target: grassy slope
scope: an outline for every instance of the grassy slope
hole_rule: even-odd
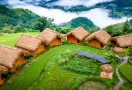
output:
[[[77,88],[78,86],[79,85],[87,79],[88,79],[88,77],[87,75],[83,75],[72,72],[66,71],[61,69],[57,64],[52,57],[53,57],[60,54],[62,52],[67,49],[72,50],[78,50],[78,49],[86,51],[88,50],[93,53],[97,51],[97,49],[82,45],[76,45],[70,44],[72,45],[62,45],[54,48],[47,52],[46,52],[39,58],[30,65],[24,68],[12,81],[8,82],[8,84],[1,90],[28,90],[26,89],[33,90],[70,90],[68,89],[72,90]],[[99,50],[98,54],[102,55],[104,52],[103,50]],[[98,77],[91,78],[94,79],[98,78],[96,79],[102,80]],[[110,80],[107,80],[109,83],[113,81]]]
[[[25,34],[34,36],[38,36],[39,32],[33,32],[31,33],[24,33],[10,34],[3,34],[3,36],[0,36],[0,44],[6,45],[14,47],[14,45],[18,39],[19,39],[22,34]]]

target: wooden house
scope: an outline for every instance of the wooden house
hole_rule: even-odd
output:
[[[62,41],[61,43],[61,39],[63,39],[63,36],[55,31],[48,28],[45,29],[40,33],[38,37],[42,38],[43,43],[48,46],[52,46],[61,45]]]
[[[2,74],[7,74],[8,72],[12,72],[16,71],[16,69],[18,66],[23,64],[24,62],[24,57],[22,53],[22,50],[21,49],[13,48],[8,46],[0,45],[0,84],[4,83],[3,82],[3,81],[1,77]]]
[[[75,29],[70,32],[68,32],[65,36],[67,37],[67,41],[70,43],[79,44],[81,44],[84,40],[89,34],[88,30],[87,32],[83,27],[79,27]]]
[[[88,41],[88,46],[96,47],[97,48],[102,49],[106,48],[107,45],[111,38],[111,34],[110,36],[106,31],[102,30],[99,30],[95,32],[88,36],[85,40],[86,41]]]
[[[38,53],[42,52],[44,50],[44,46],[42,41],[41,38],[36,37],[23,34],[22,34],[20,38],[18,40],[15,45],[16,47],[22,49],[24,55],[34,56],[35,55]]]

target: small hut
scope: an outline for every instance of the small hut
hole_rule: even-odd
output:
[[[132,35],[127,35],[123,36],[117,36],[112,38],[111,41],[111,45],[115,47],[128,48],[126,47],[132,46]]]
[[[12,72],[16,71],[16,69],[18,66],[23,64],[24,62],[24,56],[22,54],[22,50],[15,48],[10,47],[8,46],[0,45],[0,82],[2,85],[3,81],[1,77],[2,74],[7,74],[8,72]]]
[[[79,27],[75,29],[70,32],[69,32],[66,34],[67,40],[69,43],[80,44],[84,41],[84,40],[89,34],[83,27]]]
[[[114,47],[113,52],[118,53],[124,53],[124,49],[120,47]]]
[[[48,46],[62,45],[61,44],[61,39],[63,39],[63,36],[55,31],[52,30],[48,28],[45,29],[40,33],[38,37],[41,37],[44,44]]]
[[[100,73],[100,76],[104,78],[107,78],[112,79],[112,77],[114,70],[112,66],[108,64],[103,64],[105,65],[101,65],[101,67],[100,67],[103,72]]]
[[[41,38],[31,36],[23,34],[22,34],[18,41],[17,41],[15,45],[17,48],[21,48],[23,52],[24,55],[28,55],[31,56],[29,55],[33,56],[40,52],[42,52],[44,50],[44,46],[42,42]]]
[[[88,46],[91,46],[101,49],[107,48],[106,47],[111,38],[111,34],[110,36],[106,31],[102,30],[99,30],[95,32],[88,36],[85,40],[86,41],[88,41]]]

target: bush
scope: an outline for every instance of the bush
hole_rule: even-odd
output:
[[[131,56],[132,56],[132,46],[128,48],[128,55]]]
[[[128,65],[124,65],[120,67],[119,70],[122,75],[125,79],[131,83],[132,83],[132,71],[131,73],[132,69],[132,66]]]

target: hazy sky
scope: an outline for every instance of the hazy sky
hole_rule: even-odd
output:
[[[107,26],[107,25],[119,23],[123,22],[127,20],[127,17],[123,17],[120,19],[113,19],[109,17],[108,18],[109,12],[110,11],[99,8],[93,9],[89,11],[86,11],[78,13],[69,12],[65,12],[59,9],[49,9],[38,6],[36,6],[29,3],[34,1],[33,0],[27,0],[23,1],[17,0],[8,0],[8,4],[9,4],[14,8],[21,8],[28,9],[37,14],[41,16],[45,16],[51,18],[55,19],[54,20],[55,25],[56,24],[60,24],[65,22],[69,22],[72,19],[78,17],[86,17],[92,21],[96,26],[103,28]],[[70,8],[72,6],[80,5],[84,5],[88,7],[91,6],[92,6],[100,2],[113,1],[111,0],[59,0],[59,1],[49,4],[51,5],[55,5],[66,6]],[[42,0],[34,0],[37,1],[39,2],[37,3],[35,4],[37,4]],[[45,1],[49,1],[51,0],[47,0]]]

